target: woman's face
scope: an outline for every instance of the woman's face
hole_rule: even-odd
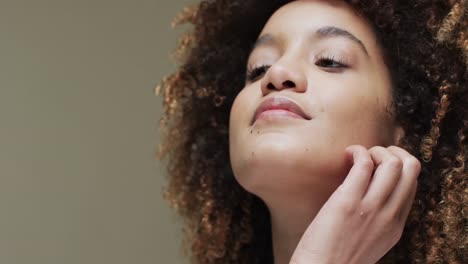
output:
[[[248,69],[267,66],[253,71],[252,80],[246,80],[245,86],[236,97],[230,113],[230,158],[235,177],[245,189],[262,197],[276,193],[324,192],[328,194],[342,182],[350,167],[346,163],[344,150],[349,145],[360,144],[368,148],[377,145],[386,146],[395,144],[397,129],[388,111],[391,100],[391,84],[388,70],[383,62],[383,56],[371,27],[346,4],[340,1],[311,0],[292,2],[283,6],[274,13],[265,25],[247,62]],[[255,111],[263,101],[276,97],[287,98],[296,103],[310,119],[298,118],[282,115],[280,111],[272,111],[253,122]]]

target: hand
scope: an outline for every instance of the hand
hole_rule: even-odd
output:
[[[346,178],[331,196],[318,213],[303,235],[291,259],[291,264],[315,263],[320,264],[327,263],[374,264],[381,258],[400,240],[406,220],[413,203],[417,187],[417,178],[421,170],[421,163],[413,156],[401,148],[394,146],[386,148],[379,146],[372,147],[368,150],[361,145],[353,145],[346,148],[347,161],[353,164],[351,169]]]

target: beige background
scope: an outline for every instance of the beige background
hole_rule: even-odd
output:
[[[161,197],[164,171],[153,157],[158,141],[158,124],[161,108],[161,98],[153,95],[153,88],[163,76],[175,68],[168,56],[181,30],[171,30],[170,25],[173,16],[190,1],[154,0],[0,0],[0,264],[72,264],[185,263],[179,250],[180,238],[180,223]]]

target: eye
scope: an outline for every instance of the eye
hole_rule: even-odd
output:
[[[315,63],[318,66],[323,68],[327,68],[333,70],[338,70],[346,68],[350,67],[349,66],[347,63],[339,59],[335,59],[334,56],[324,56],[318,58]]]
[[[247,81],[252,82],[253,82],[257,80],[263,75],[264,75],[270,66],[271,65],[262,65],[258,67],[253,67],[248,69],[247,72],[246,77]]]

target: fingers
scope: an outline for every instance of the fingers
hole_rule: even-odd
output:
[[[362,199],[364,206],[374,208],[376,206],[386,211],[391,215],[405,221],[412,207],[416,193],[417,187],[417,178],[420,174],[421,164],[418,160],[404,149],[394,146],[386,148],[380,146],[376,146],[368,150],[362,146],[358,145],[353,145],[346,148],[347,157],[350,158],[353,165],[351,169],[340,188],[345,192],[346,197]],[[373,172],[374,167],[376,168],[374,175]]]
[[[348,197],[355,197],[360,200],[363,197],[368,185],[374,168],[374,164],[366,148],[362,146],[358,145],[352,145],[346,148],[346,153],[348,157],[352,156],[351,158],[353,165],[350,171],[344,181],[341,187],[344,192],[346,192]]]
[[[402,175],[393,193],[390,195],[386,204],[387,208],[397,214],[400,214],[400,217],[406,219],[407,216],[412,206],[414,199],[417,187],[417,179],[420,173],[421,169],[421,163],[413,156],[405,150],[398,147],[392,146],[387,149],[397,156],[403,161]]]
[[[369,206],[376,206],[381,207],[387,200],[387,199],[394,190],[400,178],[402,171],[403,163],[401,159],[386,148],[380,146],[376,146],[369,149],[370,155],[374,163],[377,168],[372,178],[367,191],[362,201]]]

